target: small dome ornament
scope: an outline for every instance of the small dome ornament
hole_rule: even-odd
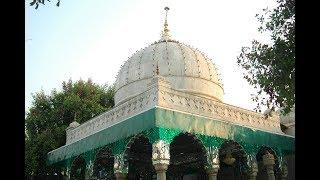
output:
[[[156,70],[156,74],[158,77],[159,73],[159,67],[157,63]]]
[[[66,129],[66,131],[68,131],[76,128],[81,125],[75,120],[74,121],[70,123],[68,127]]]
[[[74,121],[73,122],[69,124],[70,129],[71,128],[75,128],[79,126],[80,124],[78,122]]]

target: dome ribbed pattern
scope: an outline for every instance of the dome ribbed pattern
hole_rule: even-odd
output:
[[[202,52],[182,43],[172,40],[167,41],[158,41],[132,55],[124,64],[121,68],[117,76],[115,85],[116,91],[115,103],[117,103],[141,91],[132,89],[125,90],[126,86],[130,85],[130,88],[139,88],[142,90],[146,87],[146,83],[142,84],[138,81],[147,81],[157,75],[157,71],[160,76],[164,76],[166,80],[171,83],[172,88],[187,91],[189,90],[196,94],[199,89],[199,93],[210,96],[222,101],[222,97],[223,89],[221,79],[220,79],[216,68],[210,59],[205,56]],[[192,87],[191,82],[193,80],[194,85],[198,85],[197,81],[201,81],[203,87],[203,83],[208,84],[215,84],[216,88],[220,88],[219,93],[209,92],[201,90],[201,85],[198,87]],[[126,92],[130,90],[133,94]],[[187,83],[186,86],[182,83]],[[131,84],[138,83],[135,85]]]

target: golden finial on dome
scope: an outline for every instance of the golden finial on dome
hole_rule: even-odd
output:
[[[168,10],[170,10],[169,7],[165,7],[164,10],[166,10],[165,22],[164,26],[164,30],[165,32],[169,31],[168,27],[167,18]]]
[[[165,21],[164,25],[164,29],[162,33],[162,37],[161,40],[167,40],[171,39],[169,32],[167,19],[167,15],[168,13],[169,7],[165,7],[164,9],[166,12]]]

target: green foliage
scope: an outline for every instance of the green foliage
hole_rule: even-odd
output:
[[[55,169],[46,165],[46,161],[47,153],[65,144],[66,137],[65,130],[71,122],[76,121],[82,123],[106,111],[114,106],[114,102],[113,98],[114,94],[114,87],[106,85],[102,86],[95,84],[89,79],[87,82],[80,80],[74,83],[70,80],[62,83],[62,91],[60,92],[53,90],[50,96],[41,91],[33,95],[33,102],[27,114],[25,121],[26,132],[25,153],[25,164],[26,176],[35,175],[40,176],[48,174],[52,174],[55,172],[59,172],[59,169]]]
[[[253,99],[257,104],[256,110],[261,111],[261,105],[267,106],[268,108],[275,109],[275,107],[283,107],[283,112],[281,113],[287,114],[294,105],[295,103],[295,0],[277,0],[278,6],[272,10],[264,9],[264,15],[256,15],[261,25],[258,30],[262,33],[271,33],[271,44],[266,44],[253,40],[251,48],[247,47],[243,47],[241,53],[237,58],[238,59],[237,63],[245,70],[244,78],[259,91],[254,95]],[[264,92],[267,96],[267,98],[261,97]]]
[[[51,2],[50,0],[32,0],[32,2],[30,2],[30,6],[35,6],[35,9],[39,9],[38,8],[40,4],[46,5],[45,4],[46,1]],[[57,0],[56,6],[60,6],[60,0]]]

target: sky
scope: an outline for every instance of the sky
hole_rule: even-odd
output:
[[[169,28],[173,39],[193,46],[208,55],[219,70],[224,86],[224,102],[233,105],[251,110],[255,108],[255,104],[251,99],[251,94],[257,92],[243,77],[243,69],[237,65],[237,57],[241,51],[241,47],[250,45],[253,39],[268,42],[268,35],[258,32],[259,23],[255,17],[256,14],[262,13],[262,9],[275,7],[275,0],[226,0],[222,1],[212,0],[79,0],[75,1],[61,0],[60,8],[55,6],[55,0],[51,0],[51,3],[47,2],[45,6],[42,5],[36,10],[26,2],[25,25],[25,107],[26,113],[32,102],[32,94],[43,90],[48,95],[54,88],[60,91],[62,82],[71,79],[75,81],[81,79],[86,80],[90,77],[95,83],[104,84],[112,84],[121,66],[132,54],[141,49],[160,39],[160,35],[163,28],[165,14],[164,7],[169,6],[168,19]]]

